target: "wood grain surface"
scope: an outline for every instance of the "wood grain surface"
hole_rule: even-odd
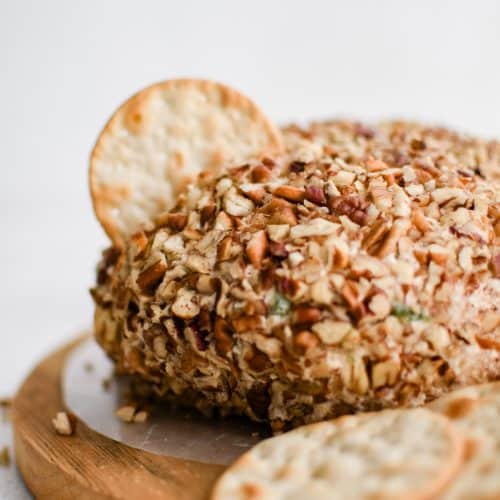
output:
[[[96,433],[78,421],[74,435],[69,437],[57,435],[50,422],[58,411],[64,410],[61,393],[61,375],[65,358],[86,336],[84,336],[47,357],[35,368],[22,385],[13,403],[13,419],[16,461],[27,485],[36,498],[56,500],[103,499],[200,500],[208,498],[213,483],[222,472],[224,467],[157,455],[131,448]]]

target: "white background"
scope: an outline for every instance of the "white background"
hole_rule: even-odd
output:
[[[97,134],[114,108],[133,92],[159,79],[190,76],[216,79],[235,86],[258,102],[277,122],[339,115],[365,118],[408,117],[437,122],[482,135],[500,137],[500,4],[497,0],[451,1],[312,1],[136,1],[0,0],[0,261],[1,265],[0,310],[3,326],[0,348],[0,396],[11,394],[35,361],[91,322],[92,307],[87,290],[93,279],[93,267],[106,240],[93,216],[87,189],[87,158]],[[6,492],[6,471],[0,471],[0,498],[18,497]]]

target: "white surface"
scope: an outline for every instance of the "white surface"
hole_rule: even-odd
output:
[[[210,1],[101,1],[70,2],[61,0],[31,1],[0,1],[0,141],[1,151],[0,210],[2,281],[0,300],[4,328],[0,356],[0,395],[11,394],[35,361],[90,322],[92,308],[87,290],[93,279],[93,266],[106,240],[92,215],[86,184],[87,158],[95,137],[112,110],[127,96],[146,84],[169,77],[198,76],[220,80],[235,86],[253,98],[277,121],[337,115],[373,118],[397,116],[429,119],[481,134],[500,136],[500,4],[497,0],[355,1]],[[15,498],[6,494],[4,472],[0,477],[0,498]]]

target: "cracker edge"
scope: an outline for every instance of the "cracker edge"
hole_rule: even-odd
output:
[[[414,409],[394,409],[384,410],[384,412],[405,412],[417,410],[424,411],[433,418],[440,420],[445,424],[444,428],[452,444],[452,448],[455,452],[448,459],[447,468],[443,464],[439,473],[432,481],[426,490],[415,492],[408,491],[405,495],[405,499],[410,500],[431,500],[443,492],[460,470],[464,463],[467,443],[466,435],[445,416],[425,408],[416,408]],[[340,427],[347,424],[352,420],[363,420],[380,415],[381,412],[368,412],[351,415],[342,416],[337,419],[315,423],[300,427],[289,432],[292,433],[299,432],[305,428],[314,428],[330,424]],[[210,495],[210,500],[222,500],[220,489],[223,480],[227,473],[231,472],[241,466],[251,459],[251,453],[255,446],[245,453],[226,469],[218,479]],[[258,485],[253,485],[255,486],[258,491]]]
[[[155,83],[140,90],[130,97],[115,110],[98,136],[90,155],[89,162],[89,174],[88,179],[92,203],[95,215],[106,233],[116,247],[124,248],[124,237],[117,228],[106,207],[107,205],[97,191],[94,180],[95,172],[95,161],[99,156],[104,142],[108,137],[113,135],[116,124],[132,108],[136,110],[144,108],[149,100],[149,96],[158,90],[163,90],[180,85],[193,85],[205,90],[215,87],[219,88],[226,105],[246,109],[250,116],[259,118],[270,139],[269,147],[260,153],[280,153],[285,149],[282,135],[280,131],[253,101],[238,91],[231,88],[227,85],[210,80],[198,79],[186,79],[182,78],[162,81]]]

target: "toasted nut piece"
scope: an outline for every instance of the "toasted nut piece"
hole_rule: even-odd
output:
[[[366,224],[368,216],[367,215],[367,210],[370,204],[364,200],[360,196],[354,195],[348,195],[346,196],[331,197],[329,201],[329,207],[331,212],[336,214],[345,215],[353,222],[362,226]]]
[[[361,276],[374,277],[380,277],[388,274],[388,268],[378,259],[373,257],[362,255],[358,255],[353,259],[351,266],[352,273],[357,277]]]
[[[69,436],[73,434],[75,429],[75,418],[71,416],[65,412],[58,412],[55,417],[52,421],[52,424],[57,434],[65,436]]]
[[[255,332],[263,327],[263,317],[258,315],[254,315],[250,316],[243,316],[236,318],[232,320],[231,325],[234,331],[238,333],[251,332]]]
[[[271,169],[263,165],[258,165],[252,169],[251,176],[253,182],[257,182],[258,183],[262,182],[266,182],[272,179],[273,175]]]
[[[211,268],[210,262],[204,257],[198,254],[192,254],[188,256],[185,264],[187,268],[191,270],[196,272],[205,274],[209,272]]]
[[[299,202],[304,200],[305,196],[304,189],[293,186],[287,185],[282,185],[275,189],[273,193],[275,195],[286,199],[293,202]]]
[[[412,222],[423,234],[431,229],[431,225],[430,224],[427,220],[423,212],[420,208],[416,209],[412,212]]]
[[[328,279],[324,278],[319,280],[312,284],[311,289],[311,299],[315,302],[321,304],[330,304],[333,299],[333,294],[330,289],[330,285]]]
[[[305,198],[312,203],[319,205],[324,205],[326,202],[326,198],[324,192],[322,188],[318,186],[311,186],[306,186],[305,194]]]
[[[217,257],[218,261],[223,261],[228,260],[231,256],[231,249],[233,240],[231,236],[227,236],[220,242],[217,251]]]
[[[138,256],[142,254],[142,253],[145,249],[148,243],[148,239],[143,231],[134,234],[131,238],[131,244],[133,248],[134,252],[134,256]]]
[[[429,341],[437,352],[440,352],[449,345],[450,341],[450,337],[448,332],[446,328],[440,325],[432,324],[424,331],[425,340]]]
[[[356,177],[356,175],[352,172],[351,172],[344,170],[340,170],[336,175],[331,178],[336,186],[347,186],[352,185]]]
[[[280,258],[284,258],[288,257],[289,253],[284,243],[282,242],[271,242],[269,245],[269,253],[274,257]]]
[[[283,241],[289,233],[290,227],[288,224],[282,224],[278,225],[270,224],[267,226],[267,230],[270,240],[277,242]]]
[[[485,335],[476,335],[476,340],[479,346],[484,349],[491,349],[495,350],[500,351],[500,340],[493,336],[487,334]]]
[[[306,352],[310,350],[315,348],[318,344],[318,337],[313,333],[309,331],[301,331],[294,336],[293,340],[294,346],[302,352]]]
[[[493,274],[496,278],[500,278],[500,253],[492,257],[492,262]]]
[[[328,220],[321,218],[315,218],[306,223],[297,225],[290,229],[290,236],[292,239],[308,237],[313,236],[320,236],[333,234],[337,233],[340,227],[339,223],[334,223]]]
[[[213,218],[215,214],[216,209],[216,205],[213,203],[209,203],[201,208],[200,213],[200,223],[202,226],[206,223],[212,221]]]
[[[147,421],[149,417],[149,413],[145,411],[140,411],[136,413],[133,419],[133,422],[136,423],[143,423]]]
[[[298,324],[302,324],[313,323],[318,322],[321,316],[321,311],[317,308],[306,306],[300,306],[295,309],[294,316],[294,322]]]
[[[468,247],[463,247],[460,251],[458,255],[458,262],[461,268],[466,272],[471,272],[473,269],[472,256],[472,252],[473,252],[471,247],[467,246]]]
[[[384,240],[380,248],[376,252],[377,256],[381,258],[385,257],[391,253],[393,253],[400,238],[405,235],[409,230],[411,226],[411,223],[409,219],[396,219],[393,224],[388,234]]]
[[[326,344],[335,344],[340,343],[347,334],[351,329],[352,327],[351,323],[340,321],[326,320],[321,322],[314,324],[312,328],[313,332],[317,333],[321,340]]]
[[[265,198],[267,193],[263,187],[258,187],[260,188],[251,189],[253,190],[244,191],[245,195],[254,202],[258,204],[259,203]]]
[[[126,405],[118,409],[115,413],[115,414],[118,418],[124,422],[129,423],[133,422],[136,411],[135,407],[130,405]]]
[[[176,299],[172,306],[172,313],[176,316],[183,319],[191,319],[197,316],[200,311],[200,306],[192,300],[196,297],[195,296],[194,292],[183,288],[181,288],[177,293]]]
[[[195,240],[197,241],[202,239],[203,235],[200,231],[188,227],[184,229],[183,234],[186,239],[191,240]]]
[[[0,451],[0,466],[2,466],[6,467],[10,466],[11,461],[8,447],[4,446],[6,447],[1,448]]]
[[[352,367],[352,377],[351,386],[354,391],[360,395],[364,394],[368,391],[369,387],[369,380],[366,368],[364,361],[360,358],[356,358]]]
[[[350,280],[346,280],[341,290],[341,293],[348,305],[351,310],[353,310],[357,308],[359,304],[356,283]]]
[[[249,215],[254,209],[254,203],[247,198],[240,195],[236,192],[234,188],[231,188],[225,193],[223,202],[225,211],[230,215],[239,217]]]
[[[216,290],[216,280],[208,275],[200,275],[197,281],[196,287],[198,292],[205,294],[213,294]]]
[[[463,189],[448,187],[443,188],[439,188],[432,191],[431,195],[433,200],[440,205],[448,203],[453,201],[453,205],[463,205],[467,201],[469,197],[467,193]]]
[[[185,227],[187,223],[187,215],[182,213],[168,213],[166,217],[166,225],[170,228],[177,231],[182,231]]]
[[[381,362],[374,365],[372,369],[372,385],[375,389],[383,386],[395,384],[400,370],[400,363],[396,361],[392,360]]]
[[[431,244],[428,249],[431,259],[437,264],[442,266],[445,265],[450,255],[450,250],[447,248],[437,244]]]
[[[141,290],[145,293],[149,294],[153,294],[156,289],[163,279],[164,276],[167,269],[166,263],[162,260],[161,260],[147,268],[140,273],[137,279],[137,284]]]
[[[286,207],[281,210],[275,213],[270,217],[269,223],[273,225],[284,225],[295,226],[297,223],[297,218],[293,209],[289,207]]]
[[[368,171],[371,172],[377,172],[382,171],[388,168],[388,164],[383,161],[378,159],[370,159],[366,161],[366,166]]]
[[[228,231],[232,229],[233,228],[233,224],[231,219],[225,212],[221,211],[222,212],[219,212],[216,218],[214,226],[214,229],[220,231]]]
[[[267,250],[268,246],[267,238],[266,233],[263,229],[253,234],[251,238],[246,247],[246,254],[252,264],[256,269],[260,269],[262,262]]]
[[[392,206],[393,201],[391,192],[385,187],[381,186],[374,186],[370,191],[373,201],[375,205],[379,210],[383,212],[390,209]]]
[[[370,311],[374,314],[377,319],[383,319],[389,315],[391,311],[391,305],[387,297],[384,293],[380,293],[373,296],[370,300],[368,307]]]
[[[221,318],[216,318],[214,328],[215,345],[217,352],[221,355],[227,355],[231,350],[233,346],[233,342],[230,329],[226,321]]]
[[[247,354],[244,358],[248,365],[250,369],[256,372],[261,372],[271,367],[272,363],[268,356],[263,352],[255,348]]]
[[[377,244],[381,243],[383,236],[389,231],[389,227],[386,221],[381,220],[376,222],[364,238],[362,244],[362,248],[367,250],[371,255],[373,252],[374,247],[375,249]]]

